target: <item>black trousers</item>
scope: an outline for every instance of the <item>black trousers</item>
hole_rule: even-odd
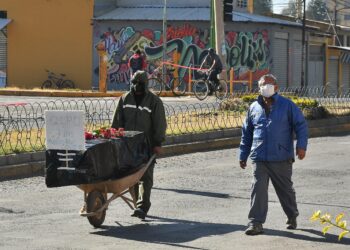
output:
[[[153,186],[153,175],[155,163],[152,163],[144,174],[143,176],[137,184],[133,187],[134,191],[135,197],[137,197],[137,201],[136,206],[141,209],[146,213],[148,212],[151,206],[151,202],[150,200],[151,194],[151,190]]]
[[[209,80],[215,83],[215,86],[218,86],[219,82],[219,78],[218,80],[217,75],[221,73],[223,71],[220,69],[212,69],[214,70],[210,71],[208,76]]]

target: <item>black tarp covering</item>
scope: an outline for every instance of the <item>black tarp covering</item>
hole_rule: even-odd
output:
[[[136,172],[140,166],[148,161],[151,155],[148,138],[142,132],[130,131],[125,131],[125,136],[111,139],[96,139],[86,141],[86,151],[68,151],[68,153],[73,153],[74,155],[63,156],[67,152],[63,150],[46,150],[46,183],[47,187],[55,187],[93,183],[112,179],[116,179]],[[67,157],[71,159],[66,167],[66,161],[59,160]]]

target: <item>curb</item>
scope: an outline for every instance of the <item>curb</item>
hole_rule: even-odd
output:
[[[51,97],[94,97],[98,98],[105,97],[119,97],[123,95],[127,90],[123,91],[109,91],[105,93],[103,92],[81,91],[83,92],[75,91],[63,91],[58,90],[50,91],[41,90],[43,91],[37,90],[0,90],[0,95],[9,96],[30,96]],[[161,91],[163,92],[159,95],[162,97],[175,97],[175,95],[170,91]]]
[[[239,145],[241,138],[241,130],[237,128],[233,129],[230,129],[218,131],[214,131],[200,134],[184,135],[173,137],[168,137],[163,147],[163,151],[159,158],[163,158],[173,156],[197,152],[231,148],[237,147]],[[33,153],[24,153],[16,155],[9,155],[0,157],[0,180],[14,178],[27,177],[33,175],[44,173],[45,165],[45,152],[37,152]],[[350,133],[350,117],[343,117],[317,121],[308,121],[309,129],[309,138],[327,136],[331,136]]]
[[[6,166],[7,167],[0,167],[0,180],[13,178],[26,177],[38,174],[42,174],[44,173],[45,161],[36,161],[38,162],[33,162],[22,164]]]

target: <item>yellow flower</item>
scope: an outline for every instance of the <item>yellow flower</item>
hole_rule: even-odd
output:
[[[327,213],[323,215],[320,217],[321,224],[322,223],[323,224],[327,222],[330,222],[331,218],[331,215]]]
[[[329,213],[325,213],[322,217],[321,215],[321,218],[325,218],[324,219],[329,221],[331,219],[331,215]]]
[[[335,220],[337,224],[338,224],[340,220],[344,217],[344,213],[340,213],[336,218],[336,220]]]
[[[340,234],[338,238],[338,242],[339,241],[348,233],[350,232],[348,231],[344,231],[341,233]]]
[[[322,233],[325,235],[327,232],[332,226],[330,225],[331,226],[327,226],[323,228]]]
[[[315,221],[319,219],[320,218],[321,210],[319,210],[315,212],[314,213],[310,219],[311,221]]]
[[[343,229],[346,229],[347,223],[345,220],[343,221],[341,221],[337,223],[338,226]]]

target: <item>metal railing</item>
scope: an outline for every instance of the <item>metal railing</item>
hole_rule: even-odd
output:
[[[45,110],[81,110],[85,111],[86,130],[89,131],[105,126],[110,126],[117,103],[117,99],[99,99],[79,99],[78,100],[66,99],[44,102],[24,103],[4,104],[0,105],[0,155],[3,155],[22,152],[40,151],[45,149],[45,125],[44,114]],[[189,134],[233,128],[241,127],[245,117],[247,108],[252,100],[248,101],[243,101],[244,98],[250,95],[257,95],[256,91],[248,92],[238,92],[221,102],[213,101],[201,102],[186,104],[165,104],[165,109],[167,121],[167,136],[175,136],[183,134]],[[283,95],[300,97],[301,102],[299,104],[305,115],[309,119],[318,119],[324,117],[350,115],[350,95],[336,96],[326,95],[324,89],[305,89],[295,88],[293,89],[285,89],[278,92]],[[315,104],[315,100],[317,104],[313,106],[308,105],[308,102]]]

